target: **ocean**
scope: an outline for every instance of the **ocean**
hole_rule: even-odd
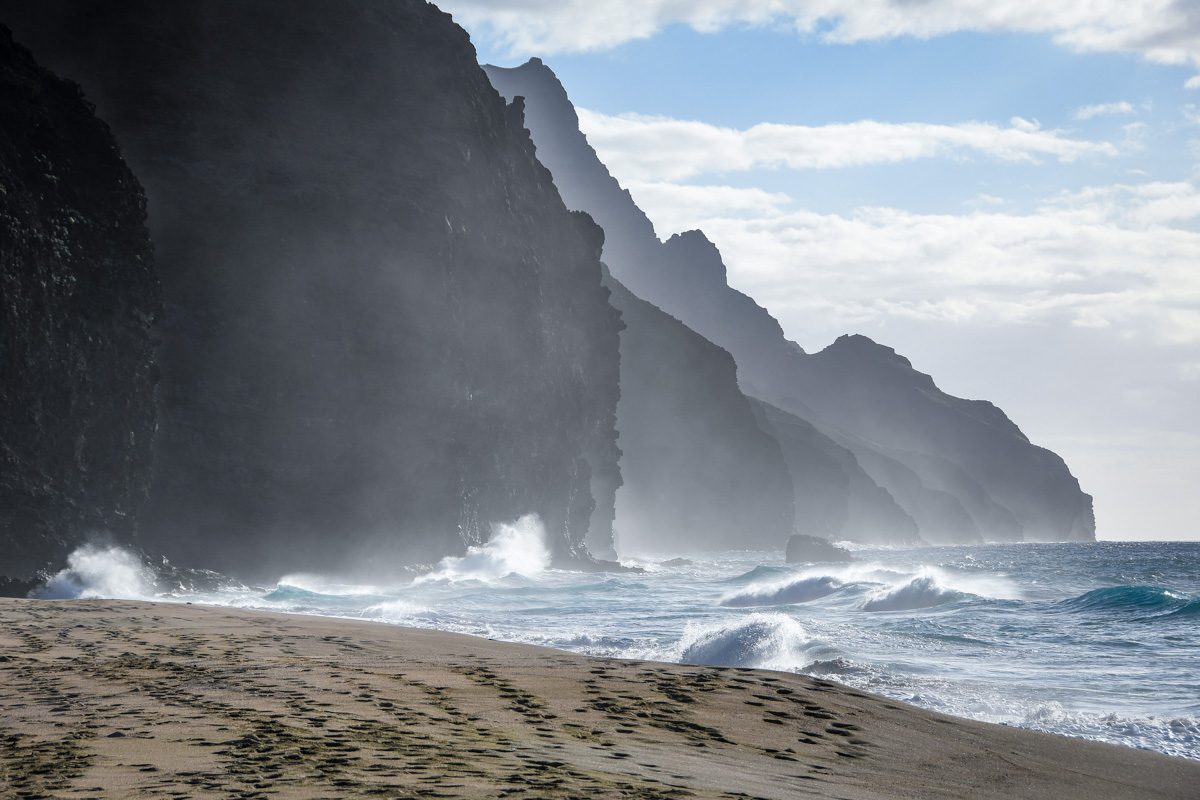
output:
[[[346,584],[315,575],[288,575],[269,587],[250,587],[223,580],[202,590],[186,585],[167,586],[131,554],[112,548],[82,549],[42,593],[46,596],[157,599],[372,620],[554,647],[590,655],[763,668],[808,673],[947,714],[1159,751],[1200,760],[1200,542],[1117,542],[904,548],[854,548],[854,564],[787,565],[779,552],[729,552],[688,556],[683,562],[648,555],[624,561],[644,573],[594,574],[550,569],[535,517],[498,528],[492,542],[459,558],[446,559],[430,574],[385,585]]]

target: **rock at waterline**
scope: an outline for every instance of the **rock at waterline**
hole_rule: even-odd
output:
[[[804,535],[794,535],[789,538],[786,549],[786,562],[791,563],[822,562],[846,563],[854,561],[850,553],[843,548],[835,546],[826,540],[816,537]]]

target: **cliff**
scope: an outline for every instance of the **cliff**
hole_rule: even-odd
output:
[[[662,311],[637,297],[609,275],[606,282],[626,326],[621,335],[621,396],[617,411],[623,485],[617,494],[616,523],[621,551],[690,552],[728,548],[732,540],[744,548],[780,550],[794,529],[791,481],[780,445],[760,429],[750,402],[739,390],[733,357]]]
[[[790,374],[786,390],[791,397],[801,397],[820,422],[868,442],[882,454],[900,462],[919,477],[925,487],[954,496],[987,540],[1091,540],[1094,536],[1091,496],[1084,494],[1063,460],[1054,452],[1034,445],[1001,410],[989,402],[956,398],[941,391],[930,376],[915,370],[906,358],[864,336],[842,336],[824,350],[800,360],[800,366]]]
[[[781,448],[792,479],[797,531],[803,534],[881,544],[906,544],[921,542],[917,524],[888,491],[880,487],[863,468],[854,454],[805,420],[759,400],[751,399],[761,427],[775,437]]]
[[[152,326],[161,306],[141,187],[120,156],[110,130],[97,119],[78,87],[46,71],[0,27],[0,258],[0,593],[25,593],[38,570],[51,565],[91,533],[106,531],[129,537],[146,494],[155,424]]]
[[[466,34],[438,9],[418,0],[227,0],[199,3],[0,0],[0,16],[45,63],[82,83],[148,191],[150,229],[162,268],[165,314],[161,332],[162,405],[155,477],[143,521],[144,541],[178,561],[252,576],[302,569],[384,571],[397,561],[429,561],[488,538],[490,524],[537,512],[557,561],[587,562],[583,540],[591,523],[600,542],[610,534],[613,494],[620,482],[615,426],[619,319],[601,282],[601,234],[586,216],[568,211],[535,155],[517,102],[507,106],[486,80]]]
[[[516,68],[485,67],[491,80],[504,96],[525,98],[527,121],[543,163],[550,169],[567,206],[588,212],[607,232],[603,258],[613,274],[634,292],[734,355],[743,391],[810,423],[848,455],[917,522],[922,537],[942,541],[1015,540],[1085,540],[1095,538],[1091,502],[1060,457],[1031,443],[1001,411],[988,403],[951,397],[891,350],[862,337],[846,337],[813,356],[786,339],[777,321],[751,298],[729,287],[720,253],[698,230],[659,240],[647,218],[604,167],[578,128],[578,119],[563,86],[539,59]],[[826,535],[861,538],[873,535],[844,526]],[[835,480],[832,474],[815,476],[819,482]]]

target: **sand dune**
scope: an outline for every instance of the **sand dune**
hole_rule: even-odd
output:
[[[950,798],[1195,798],[1200,790],[1200,762],[950,718],[801,676],[761,671],[594,659],[547,649],[371,623],[145,602],[0,600],[0,795],[7,797],[309,797]]]

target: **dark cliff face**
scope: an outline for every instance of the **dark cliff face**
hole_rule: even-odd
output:
[[[156,477],[142,528],[156,546],[184,562],[252,575],[298,569],[385,571],[396,561],[428,561],[488,537],[490,524],[535,511],[542,517],[556,559],[587,556],[582,544],[589,523],[611,524],[611,495],[620,481],[615,440],[619,319],[601,282],[601,234],[586,216],[567,211],[527,137],[519,105],[506,106],[478,67],[468,37],[445,14],[419,0],[247,0],[194,3],[0,0],[0,15],[41,58],[84,84],[148,191],[150,228],[160,260],[166,305],[160,354],[163,404]]]
[[[811,357],[785,338],[777,321],[747,296],[729,287],[719,252],[697,231],[659,241],[647,219],[602,165],[578,128],[578,119],[561,84],[546,66],[535,60],[515,69],[487,67],[489,77],[503,95],[525,97],[528,123],[543,163],[550,169],[567,205],[590,213],[607,233],[603,258],[615,276],[640,297],[656,305],[735,356],[743,390],[811,423],[835,442],[917,522],[923,537],[943,541],[1012,540],[1016,539],[1083,540],[1095,538],[1091,502],[1059,456],[1034,445],[994,405],[947,396],[904,359],[862,337],[847,337]],[[846,527],[829,535],[870,539],[878,534]],[[818,475],[810,464],[806,480],[831,481],[837,476]]]
[[[791,481],[779,444],[758,426],[750,402],[739,390],[733,357],[654,306],[639,299],[609,275],[613,303],[621,312],[626,327],[621,336],[621,397],[618,408],[623,486],[617,495],[617,531],[621,552],[687,552],[729,548],[732,540],[741,548],[782,549],[792,531],[794,515]]]
[[[46,71],[0,27],[0,450],[0,590],[13,587],[59,559],[88,534],[103,532],[129,537],[146,494],[155,421],[152,329],[160,304],[142,190],[123,161],[109,129],[97,119],[78,87]]]

